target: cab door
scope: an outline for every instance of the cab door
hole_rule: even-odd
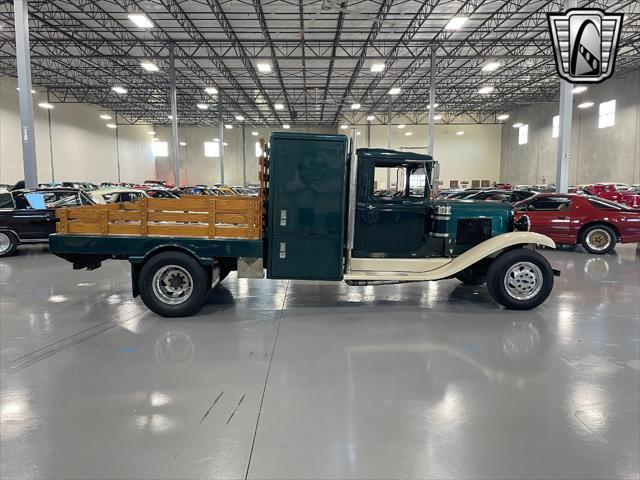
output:
[[[427,206],[426,191],[426,177],[421,177],[419,188],[405,188],[393,194],[375,189],[375,165],[364,175],[360,176],[359,181],[364,183],[364,188],[359,184],[359,197],[356,205],[355,256],[364,257],[382,257],[403,258],[424,257],[427,231],[426,224],[426,210]],[[411,175],[408,171],[404,175]]]

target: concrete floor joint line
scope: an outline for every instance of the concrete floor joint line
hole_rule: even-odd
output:
[[[275,335],[271,354],[269,364],[266,375],[257,416],[255,429],[253,435],[251,448],[249,455],[246,472],[244,479],[248,480],[252,457],[256,439],[265,395],[269,377],[277,343],[281,323],[284,313],[285,304],[290,281],[287,281],[287,285],[286,285]]]

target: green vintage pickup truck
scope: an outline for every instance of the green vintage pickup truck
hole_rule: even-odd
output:
[[[555,272],[544,257],[534,250],[536,246],[556,247],[552,239],[529,231],[526,217],[514,224],[513,210],[509,205],[469,201],[433,201],[431,193],[438,166],[432,156],[381,149],[356,149],[346,136],[293,133],[273,133],[264,161],[264,219],[259,238],[173,237],[164,226],[154,227],[163,235],[154,235],[145,227],[141,235],[113,234],[106,228],[101,234],[60,233],[50,236],[50,248],[53,253],[72,262],[75,268],[97,268],[106,259],[126,259],[132,264],[133,295],[140,295],[148,307],[162,316],[185,316],[198,312],[210,289],[223,280],[230,271],[238,270],[238,277],[263,278],[265,269],[267,278],[344,281],[350,285],[375,285],[456,278],[465,283],[476,285],[486,283],[489,294],[499,303],[508,309],[531,309],[543,302],[552,290]],[[396,180],[397,192],[378,191],[376,178],[390,169]],[[119,226],[114,232],[125,232],[127,227]],[[188,224],[195,225],[192,214]]]

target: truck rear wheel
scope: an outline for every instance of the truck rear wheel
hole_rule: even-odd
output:
[[[139,291],[143,301],[148,308],[158,314],[165,317],[176,317],[192,315],[200,309],[210,290],[210,284],[208,272],[199,262],[187,254],[172,251],[159,253],[147,261],[140,271],[138,278]]]
[[[546,300],[553,288],[554,278],[553,270],[545,257],[534,251],[526,249],[519,249],[506,252],[497,257],[490,265],[487,274],[487,288],[494,300],[509,309],[520,310],[528,310],[536,307]]]

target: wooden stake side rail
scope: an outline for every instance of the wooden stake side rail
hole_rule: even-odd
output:
[[[227,197],[209,196],[185,196],[178,199],[165,199],[143,198],[133,203],[129,202],[56,209],[56,215],[59,220],[56,226],[57,233],[67,234],[190,237],[262,239],[262,201],[260,197],[231,196]]]

